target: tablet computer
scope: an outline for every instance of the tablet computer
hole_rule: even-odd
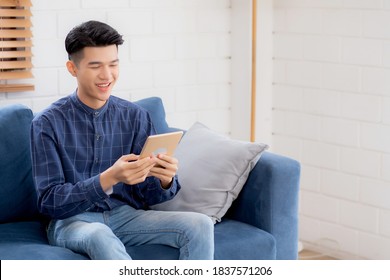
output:
[[[165,154],[172,156],[183,134],[183,131],[179,131],[175,132],[153,135],[149,136],[146,141],[140,154],[141,159],[152,155]]]

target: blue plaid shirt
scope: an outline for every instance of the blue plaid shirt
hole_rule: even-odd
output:
[[[104,192],[100,184],[100,173],[104,171],[111,166],[123,155],[132,153],[139,154],[148,135],[155,133],[149,114],[136,104],[111,96],[104,106],[97,110],[92,109],[82,103],[75,93],[67,97],[60,99],[33,119],[31,131],[32,159],[34,180],[38,195],[38,207],[42,213],[54,219],[63,219],[87,211],[102,212],[126,204],[138,209],[146,209],[151,205],[157,204],[173,198],[180,188],[176,176],[171,187],[166,190],[162,188],[158,179],[153,177],[148,177],[145,182],[130,186],[123,183],[119,183],[113,187],[113,192],[109,195]]]

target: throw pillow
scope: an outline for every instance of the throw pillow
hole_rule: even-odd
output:
[[[213,131],[204,125],[198,122],[193,125],[186,133],[183,137],[176,150],[175,156],[179,161],[178,177],[182,188],[179,192],[176,197],[169,201],[151,207],[155,210],[172,211],[190,211],[202,213],[207,215],[212,219],[214,223],[219,222],[237,197],[247,179],[250,172],[257,162],[264,150],[268,148],[267,144],[256,143],[234,140]]]

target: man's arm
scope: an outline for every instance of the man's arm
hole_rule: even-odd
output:
[[[164,155],[159,155],[153,159],[155,159],[155,164],[148,174],[148,176],[144,182],[138,185],[142,194],[145,205],[149,206],[167,201],[173,198],[177,194],[181,187],[178,181],[176,174],[178,166],[178,162],[176,158],[171,157]],[[142,110],[141,116],[137,118],[137,122],[135,124],[138,128],[139,133],[134,142],[137,143],[134,153],[139,154],[148,136],[156,134],[150,115],[144,110]]]
[[[94,207],[96,202],[101,202],[108,197],[100,185],[99,176],[94,176],[85,180],[80,181],[74,184],[65,181],[65,179],[62,162],[58,154],[58,149],[56,146],[56,138],[49,122],[43,116],[38,120],[34,120],[31,129],[31,146],[33,173],[33,177],[38,195],[38,206],[42,214],[58,219],[75,215]]]

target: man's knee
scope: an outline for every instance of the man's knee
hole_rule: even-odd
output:
[[[208,237],[208,238],[212,239],[214,235],[214,225],[211,219],[206,215],[198,213],[191,213],[191,229],[189,229],[198,236]]]
[[[93,222],[95,223],[89,223],[85,228],[84,235],[86,238],[88,240],[96,242],[99,242],[105,239],[110,238],[110,236],[115,236],[111,229],[106,225],[98,222]]]
[[[203,214],[196,213],[192,213],[189,217],[191,221],[190,228],[187,228],[187,246],[183,247],[181,258],[184,259],[213,259],[214,253],[214,224],[211,219],[207,216]]]
[[[211,218],[206,215],[202,214],[199,214],[199,222],[200,226],[208,232],[213,232],[214,230],[214,224],[211,219]]]

